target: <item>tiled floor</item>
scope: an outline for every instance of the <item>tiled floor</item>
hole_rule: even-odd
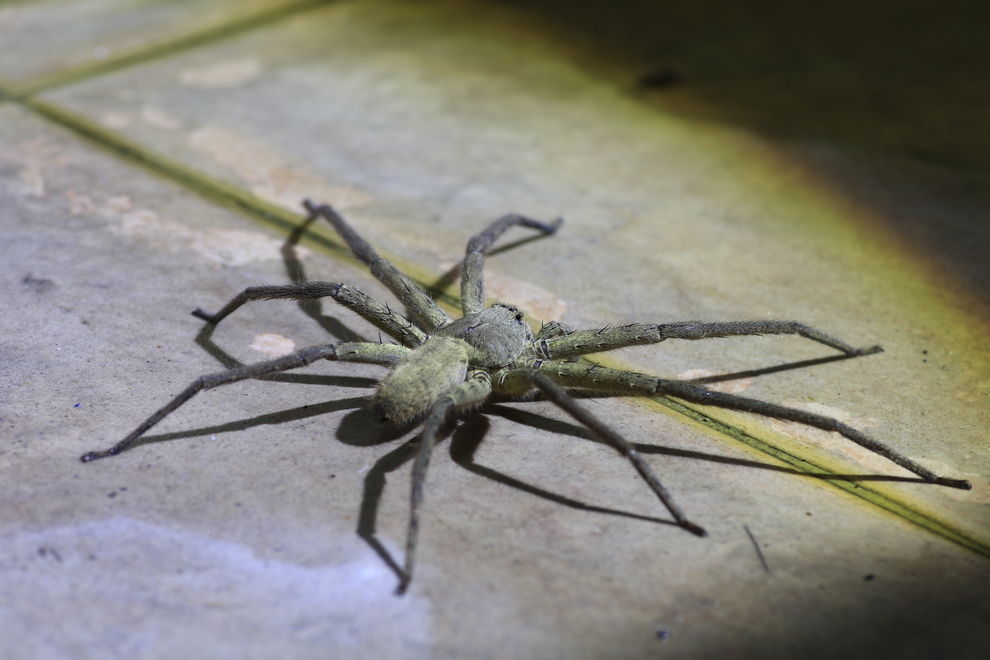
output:
[[[988,163],[978,125],[959,128],[951,94],[945,115],[877,122],[875,105],[900,100],[907,114],[927,103],[885,78],[871,103],[852,97],[841,111],[800,103],[832,89],[859,89],[853,65],[871,61],[869,49],[850,50],[823,71],[798,57],[770,74],[760,48],[721,55],[643,18],[624,49],[614,36],[639,6],[627,2],[592,30],[583,11],[558,17],[550,0],[522,8],[494,2],[155,2],[0,2],[0,262],[4,263],[0,319],[0,656],[5,658],[340,657],[590,658],[695,657],[981,657],[989,644],[990,508],[988,297]],[[407,596],[393,596],[404,537],[414,431],[400,436],[379,430],[362,406],[381,368],[338,363],[205,392],[149,433],[149,441],[115,458],[83,465],[77,456],[118,440],[199,374],[269,357],[282,347],[378,336],[372,326],[328,303],[317,309],[276,301],[245,307],[207,338],[189,310],[217,308],[248,285],[287,281],[300,267],[308,278],[347,282],[382,299],[389,298],[325,227],[315,225],[295,250],[284,248],[306,196],[334,204],[400,267],[456,305],[454,268],[468,237],[502,212],[567,218],[560,234],[492,255],[485,275],[491,297],[521,305],[534,323],[558,317],[575,328],[640,320],[796,318],[860,345],[883,343],[884,354],[765,372],[725,382],[723,388],[837,417],[944,475],[971,480],[970,492],[922,484],[894,465],[827,433],[722,410],[611,398],[585,404],[638,446],[686,511],[711,534],[699,540],[676,528],[629,465],[546,403],[497,404],[466,420],[439,448],[431,464],[416,580]],[[802,339],[775,337],[672,343],[602,355],[603,362],[674,377],[757,370],[827,357],[830,352]],[[796,72],[810,81],[756,104],[740,91]],[[930,95],[963,89],[964,68],[928,90]],[[717,38],[680,14],[704,45]],[[869,476],[852,480],[811,478],[806,472]]]

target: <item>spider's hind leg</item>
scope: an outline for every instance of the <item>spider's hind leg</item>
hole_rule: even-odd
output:
[[[533,369],[525,374],[534,385],[551,401],[557,405],[628,459],[654,492],[673,517],[677,525],[698,536],[706,536],[707,532],[703,528],[689,520],[645,460],[639,454],[630,443],[582,406],[546,373]]]
[[[834,418],[802,410],[747,397],[711,390],[685,382],[657,379],[656,394],[672,396],[705,405],[710,405],[753,413],[782,420],[795,422],[828,431],[836,432],[862,447],[885,458],[920,477],[926,482],[969,491],[972,487],[969,481],[942,477],[881,442]]]
[[[636,372],[619,370],[577,362],[546,362],[538,360],[536,368],[564,386],[636,396],[671,396],[695,403],[748,412],[787,421],[792,421],[828,431],[839,433],[853,442],[885,458],[922,478],[925,482],[963,489],[972,488],[968,481],[941,477],[895,450],[856,429],[833,418],[752,398],[707,389],[688,382],[662,379]],[[504,379],[509,378],[519,370],[508,374]]]

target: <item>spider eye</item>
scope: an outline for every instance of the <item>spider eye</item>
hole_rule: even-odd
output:
[[[523,319],[523,314],[518,312],[517,312],[515,316],[515,320],[518,321],[522,321]]]

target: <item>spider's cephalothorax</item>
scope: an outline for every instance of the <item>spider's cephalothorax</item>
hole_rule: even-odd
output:
[[[669,339],[694,340],[741,335],[796,334],[833,348],[848,357],[880,352],[879,346],[859,349],[796,321],[772,321],[638,323],[595,329],[572,331],[556,321],[547,322],[534,337],[519,309],[500,303],[485,308],[482,270],[486,253],[502,234],[515,224],[554,234],[562,220],[546,223],[515,214],[503,216],[469,241],[461,272],[462,317],[453,321],[419,286],[378,255],[333,208],[305,203],[309,223],[320,216],[330,222],[359,260],[405,305],[411,320],[348,285],[334,282],[311,282],[251,287],[241,292],[217,313],[192,312],[213,326],[246,302],[263,299],[307,299],[332,297],[399,341],[401,345],[363,342],[330,343],[310,347],[279,358],[200,377],[113,447],[83,454],[84,462],[117,454],[131,446],[140,436],[201,390],[304,366],[321,359],[373,363],[391,368],[371,400],[372,410],[381,421],[400,425],[424,418],[422,434],[414,466],[405,562],[398,590],[404,592],[412,577],[423,487],[430,454],[443,425],[453,413],[478,408],[494,393],[523,399],[538,391],[627,458],[668,510],[677,525],[701,537],[705,530],[687,519],[648,464],[624,438],[593,415],[567,392],[568,388],[640,396],[671,396],[697,403],[745,411],[833,431],[911,471],[926,482],[968,490],[969,482],[942,477],[840,421],[810,412],[712,390],[692,382],[663,379],[639,373],[605,368],[580,358],[584,355],[633,345],[654,344]]]
[[[464,381],[469,368],[490,372],[509,365],[522,354],[534,337],[518,308],[502,304],[495,304],[488,308],[464,316],[441,327],[422,344],[408,353],[382,381],[371,403],[375,415],[380,421],[398,425],[406,424],[425,413],[433,402],[442,397],[447,390]]]

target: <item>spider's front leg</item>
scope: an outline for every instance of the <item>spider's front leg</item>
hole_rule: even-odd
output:
[[[330,206],[315,204],[309,200],[304,200],[303,205],[312,217],[319,216],[327,220],[348,245],[355,257],[367,265],[374,276],[380,281],[402,302],[421,328],[430,332],[448,323],[452,320],[426,293],[421,287],[382,257]]]
[[[404,574],[395,592],[401,595],[406,591],[412,579],[419,525],[419,512],[423,497],[423,488],[432,451],[442,426],[452,411],[477,406],[484,402],[492,392],[491,379],[486,372],[478,370],[469,373],[466,381],[455,386],[434,402],[429,411],[421,435],[420,444],[413,468],[409,520],[407,534]]]
[[[563,222],[561,217],[549,222],[543,222],[517,214],[508,214],[495,220],[486,229],[472,237],[468,243],[462,264],[461,281],[461,298],[463,315],[480,312],[484,307],[483,267],[486,253],[490,250],[495,241],[511,227],[517,225],[535,229],[547,235],[554,234]]]
[[[342,283],[314,281],[283,285],[269,285],[249,287],[237,295],[215,314],[210,314],[198,308],[191,313],[213,325],[217,324],[245,303],[258,300],[287,299],[294,300],[330,297],[343,306],[353,311],[406,346],[413,347],[420,345],[425,339],[425,334],[402,315],[353,287]]]
[[[836,349],[850,357],[882,352],[882,347],[876,346],[858,349],[817,329],[796,321],[759,320],[755,321],[705,322],[698,321],[651,324],[636,323],[593,330],[577,330],[566,335],[537,341],[534,345],[534,352],[542,358],[552,360],[611,350],[623,347],[658,343],[670,339],[700,340],[702,339],[773,334],[788,334],[797,335]]]
[[[163,407],[150,416],[125,438],[108,449],[88,452],[80,457],[83,463],[119,454],[129,448],[146,432],[202,390],[208,389],[248,379],[260,377],[306,366],[321,359],[371,363],[385,365],[393,365],[399,362],[410,350],[398,345],[356,342],[328,344],[309,347],[282,357],[199,377]]]
[[[668,395],[700,404],[717,406],[805,424],[809,426],[839,433],[855,443],[889,460],[922,478],[926,482],[961,489],[971,489],[969,481],[941,477],[882,443],[833,418],[750,398],[711,390],[684,381],[666,380],[634,372],[611,369],[585,363],[549,362],[537,360],[535,368],[566,386],[638,396]]]

